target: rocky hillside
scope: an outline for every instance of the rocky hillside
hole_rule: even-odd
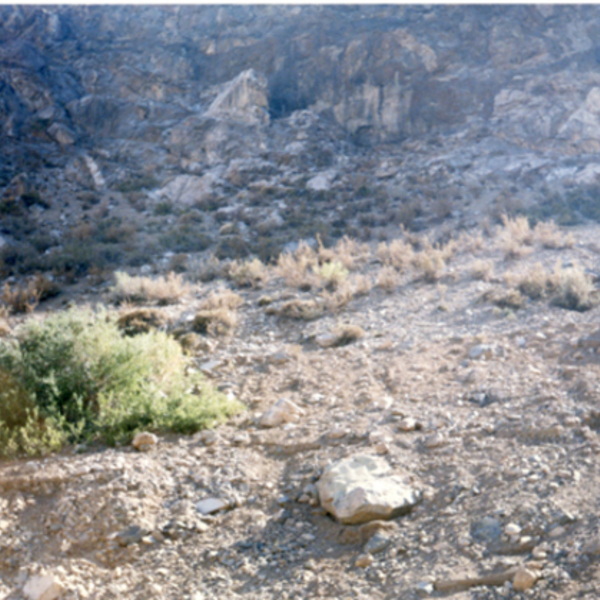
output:
[[[600,82],[597,70],[596,30],[600,27],[600,12],[595,6],[307,6],[61,7],[7,6],[0,8],[0,112],[3,155],[0,174],[4,272],[10,274],[48,270],[74,278],[118,264],[153,264],[167,253],[214,251],[222,258],[258,255],[265,260],[277,255],[289,240],[320,235],[326,242],[347,234],[366,239],[390,237],[400,223],[416,231],[446,221],[451,228],[469,227],[487,217],[525,212],[535,219],[553,217],[565,224],[598,217],[596,179],[600,166],[596,158],[600,136]]]

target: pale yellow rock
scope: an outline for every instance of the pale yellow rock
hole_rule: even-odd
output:
[[[132,442],[132,446],[139,451],[144,452],[149,450],[156,445],[158,441],[158,437],[152,433],[146,432],[141,432],[136,434]]]
[[[538,578],[538,573],[532,570],[525,568],[520,568],[515,574],[513,578],[513,589],[516,591],[525,591],[531,589],[535,584]]]
[[[60,597],[64,589],[61,583],[56,578],[51,575],[41,575],[30,578],[24,586],[23,593],[28,600],[55,600]]]
[[[355,566],[359,568],[365,568],[371,565],[374,561],[374,559],[372,555],[368,554],[363,554],[358,556],[355,562]]]

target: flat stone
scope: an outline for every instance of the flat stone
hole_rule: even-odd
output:
[[[217,498],[211,497],[202,500],[196,503],[196,508],[201,514],[206,515],[211,514],[227,509],[229,506],[227,502],[221,499]]]
[[[41,575],[33,577],[28,580],[23,589],[23,593],[28,600],[55,600],[60,597],[64,589],[62,584],[52,575]]]
[[[304,414],[304,410],[288,399],[283,398],[278,401],[267,411],[263,414],[258,423],[263,427],[269,428],[296,421],[300,416]]]
[[[323,508],[344,524],[359,524],[378,519],[390,519],[409,512],[421,500],[421,493],[404,482],[401,477],[395,475],[386,461],[382,458],[370,455],[357,455],[338,462],[326,468],[317,485],[320,501]]]

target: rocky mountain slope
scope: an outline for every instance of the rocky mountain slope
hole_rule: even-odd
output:
[[[9,274],[44,269],[84,276],[89,270],[128,262],[133,266],[159,259],[166,252],[198,252],[215,247],[221,258],[256,254],[269,260],[291,239],[316,235],[333,240],[346,233],[365,239],[390,236],[398,223],[417,230],[447,220],[453,228],[470,226],[486,217],[525,211],[536,218],[553,216],[566,224],[597,217],[596,188],[600,97],[595,40],[600,14],[594,6],[314,6],[50,7],[4,6],[0,20],[2,159],[0,178],[5,271]],[[75,257],[71,241],[84,241],[97,249],[87,257]]]
[[[0,343],[12,343],[21,326],[75,304],[104,305],[103,317],[131,335],[157,327],[180,341],[196,370],[222,392],[240,400],[246,409],[224,426],[185,437],[161,432],[131,446],[76,445],[49,456],[0,461],[0,597],[12,600],[143,598],[206,600],[305,598],[394,600],[400,598],[591,600],[599,597],[598,456],[600,450],[599,371],[599,205],[600,77],[597,73],[600,8],[593,6],[0,6],[0,266],[5,285],[1,298]],[[139,285],[137,294],[115,294],[119,281]]]

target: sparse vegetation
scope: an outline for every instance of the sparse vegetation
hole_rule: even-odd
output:
[[[131,336],[149,332],[150,331],[160,329],[165,325],[166,321],[165,317],[160,311],[150,308],[138,308],[124,307],[121,314],[117,320],[117,327],[126,335]]]
[[[189,433],[214,425],[240,409],[240,404],[231,401],[208,386],[197,372],[193,371],[179,344],[162,332],[151,332],[132,337],[124,337],[111,319],[103,311],[97,314],[89,310],[71,310],[48,318],[43,322],[28,321],[17,333],[15,339],[0,341],[0,423],[0,453],[5,456],[46,453],[68,443],[99,439],[110,444],[128,441],[138,430],[169,431]]]
[[[202,303],[192,322],[192,330],[197,333],[214,337],[227,335],[231,333],[236,326],[238,321],[236,310],[243,302],[243,299],[237,294],[229,290],[223,290],[223,291],[211,293]]]
[[[414,256],[414,252],[412,246],[400,239],[396,239],[388,244],[384,242],[380,243],[378,247],[377,254],[378,256],[385,266],[390,266],[403,273],[412,263]]]
[[[502,218],[503,226],[499,234],[500,245],[507,259],[512,259],[521,258],[529,254],[533,251],[532,247],[534,240],[533,232],[530,227],[527,217],[518,217],[512,220],[504,214]]]
[[[543,247],[549,249],[558,249],[573,248],[575,241],[573,235],[569,233],[564,235],[552,220],[548,222],[538,222],[534,229],[533,233],[535,240]]]
[[[240,287],[245,287],[260,288],[269,280],[269,272],[267,268],[259,259],[256,258],[251,260],[242,262],[235,260],[228,265],[227,271],[228,277]]]
[[[479,259],[474,261],[470,269],[470,273],[473,278],[477,280],[485,281],[487,282],[491,280],[493,276],[494,268],[492,261],[486,260],[481,260]]]
[[[293,319],[309,321],[316,319],[323,315],[325,308],[323,304],[313,299],[307,300],[296,299],[285,302],[278,310],[273,307],[267,307],[266,312],[269,314],[275,314],[282,317]]]
[[[334,261],[325,263],[321,265],[313,267],[313,271],[325,288],[329,290],[335,290],[347,279],[349,272],[340,261],[334,260]]]
[[[189,286],[184,282],[181,274],[170,273],[165,277],[152,278],[143,276],[131,276],[124,272],[118,270],[115,274],[116,282],[110,292],[112,301],[118,304],[123,302],[138,303],[157,303],[159,306],[178,303],[189,290]]]
[[[341,324],[336,327],[333,332],[335,339],[332,345],[335,347],[341,347],[352,343],[362,338],[365,334],[364,330],[360,326],[352,324]]]
[[[557,265],[554,273],[556,289],[552,301],[553,305],[570,310],[582,312],[590,309],[597,304],[598,300],[596,291],[591,279],[580,265],[576,265],[566,268],[561,268]]]

